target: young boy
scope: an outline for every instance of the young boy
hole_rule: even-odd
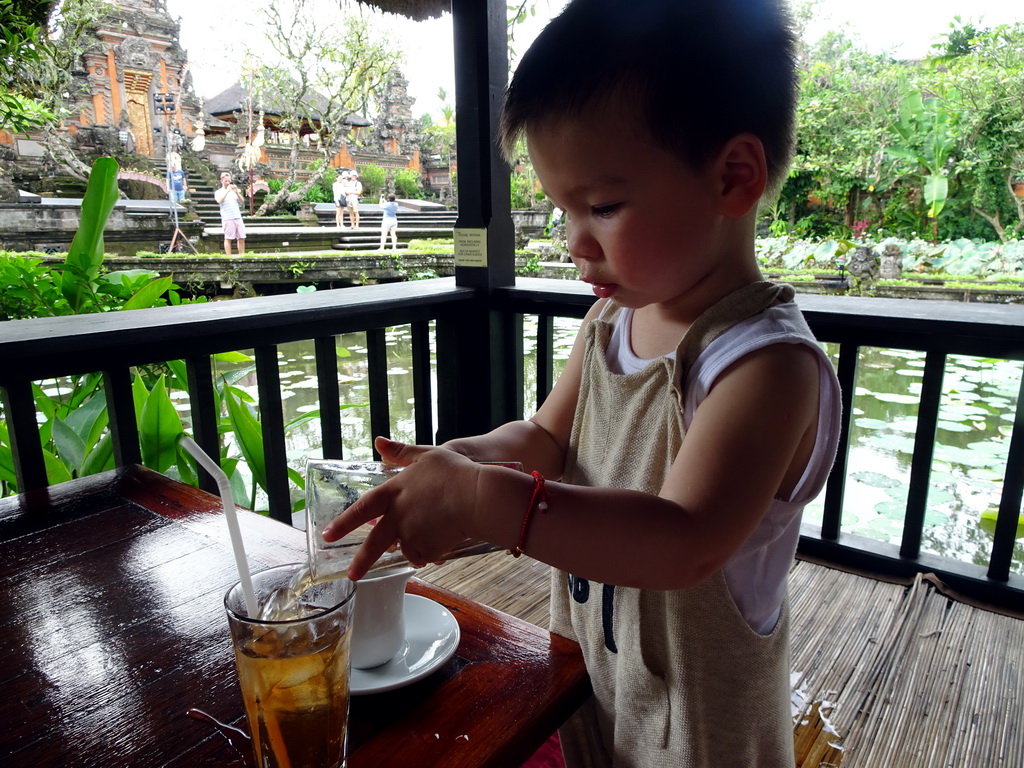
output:
[[[833,461],[840,425],[839,382],[792,300],[791,288],[763,282],[753,250],[758,203],[765,190],[782,183],[791,152],[795,88],[792,33],[780,2],[769,0],[574,0],[539,36],[516,70],[503,110],[502,143],[507,153],[524,132],[535,170],[553,204],[567,213],[569,255],[597,296],[557,385],[534,417],[435,448],[376,441],[383,458],[407,469],[351,506],[325,532],[332,539],[371,519],[381,517],[348,573],[357,579],[387,547],[397,542],[413,563],[431,562],[464,538],[483,539],[553,565],[551,630],[580,641],[595,695],[559,732],[567,766],[671,766],[792,768],[794,761],[789,699],[787,577],[797,543],[802,508],[821,490]],[[533,476],[473,462],[519,460]]]

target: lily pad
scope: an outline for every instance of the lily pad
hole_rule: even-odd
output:
[[[910,395],[906,395],[895,393],[872,393],[876,400],[900,404],[914,405],[918,403],[919,398]]]
[[[983,511],[980,516],[979,524],[982,529],[987,533],[994,536],[998,517],[998,509],[993,508]],[[1017,529],[1015,538],[1019,539],[1024,538],[1024,515],[1019,515]]]
[[[900,522],[900,529],[902,532],[902,524],[906,514],[906,507],[905,502],[901,503],[894,500],[890,500],[875,504],[875,510],[880,516],[889,520]]]
[[[898,488],[903,486],[903,481],[894,477],[890,477],[879,472],[853,472],[849,475],[856,481],[865,485],[869,485],[873,488]]]
[[[969,432],[973,431],[973,427],[969,425],[954,421],[949,421],[941,420],[937,422],[937,428],[943,430],[951,432]]]
[[[868,521],[862,521],[857,532],[885,542],[890,542],[897,541],[902,537],[903,527],[903,523],[902,519],[896,520],[880,516]]]
[[[867,417],[854,419],[854,424],[859,428],[867,430],[881,430],[888,429],[890,425],[889,422],[878,419]]]

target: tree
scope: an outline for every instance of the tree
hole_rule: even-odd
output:
[[[360,172],[365,194],[369,198],[375,198],[385,191],[387,180],[387,173],[383,168],[375,164],[371,164],[362,167]]]
[[[422,191],[421,186],[421,176],[419,172],[413,169],[407,168],[396,170],[394,177],[394,184],[396,193],[400,196],[406,198],[416,198],[420,197]]]
[[[953,172],[969,195],[974,212],[990,224],[1001,241],[1024,234],[1024,199],[1014,195],[1014,182],[1024,178],[1024,22],[976,32],[966,43],[958,42],[956,50],[967,49],[965,54],[940,57],[926,72],[932,91],[945,94],[948,111],[956,116],[951,123],[956,142]]]
[[[950,125],[952,116],[949,108],[955,99],[955,88],[946,94],[946,99],[935,96],[925,98],[920,90],[912,89],[901,99],[898,120],[893,123],[894,129],[901,139],[899,146],[893,146],[886,150],[890,156],[910,161],[912,173],[921,175],[924,200],[928,207],[927,216],[933,220],[934,239],[937,239],[938,219],[947,201],[949,188],[948,179],[950,157],[955,145],[953,134]]]
[[[32,96],[36,86],[26,75],[27,69],[36,64],[44,54],[46,47],[44,31],[47,14],[46,9],[41,3],[32,7],[27,4],[15,5],[14,0],[0,0],[0,88],[0,128],[20,132],[39,127],[56,116],[41,102]]]
[[[347,119],[369,106],[370,95],[378,92],[402,57],[396,43],[376,33],[366,17],[357,13],[344,15],[332,1],[294,3],[289,0],[271,0],[258,11],[264,21],[267,41],[277,60],[266,62],[256,76],[256,89],[267,112],[276,114],[278,131],[288,136],[291,150],[288,174],[280,191],[267,198],[256,214],[264,215],[303,198],[307,190],[319,182],[331,160],[343,146],[349,129]],[[323,161],[305,178],[298,182],[299,150],[307,143],[320,151]]]
[[[74,176],[84,181],[88,178],[90,167],[76,156],[67,133],[63,130],[62,119],[82,93],[82,85],[75,85],[75,74],[82,69],[82,56],[94,42],[91,34],[97,21],[110,8],[100,0],[29,0],[21,4],[14,0],[0,0],[0,123],[0,127],[17,132],[31,131],[44,147],[51,159]]]
[[[437,156],[444,162],[448,169],[449,186],[447,192],[447,196],[453,199],[455,195],[454,184],[453,163],[456,147],[456,131],[455,110],[448,100],[448,94],[444,88],[439,88],[437,96],[441,104],[441,113],[440,120],[435,121],[426,113],[421,120],[422,130],[424,138],[423,148],[428,154]]]
[[[891,142],[890,126],[899,104],[898,64],[888,56],[871,54],[860,49],[844,34],[834,31],[824,35],[816,45],[805,48],[800,73],[800,98],[797,109],[797,146],[790,177],[781,193],[781,205],[787,209],[791,227],[810,212],[809,201],[820,201],[838,211],[838,225],[849,227],[861,216],[864,206],[884,194],[896,181],[883,151]]]

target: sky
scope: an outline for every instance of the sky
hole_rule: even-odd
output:
[[[806,33],[812,41],[831,28],[844,25],[871,52],[888,51],[901,58],[923,58],[936,38],[948,32],[950,23],[956,14],[983,27],[1024,20],[1024,7],[1019,0],[818,0],[816,15]],[[210,13],[211,0],[165,0],[171,16],[182,18],[181,45],[188,51],[195,91],[202,98],[212,97],[239,79],[239,65],[246,40],[254,46],[261,36],[256,27],[256,4],[249,0],[215,0],[216,14]],[[381,21],[403,46],[407,58],[402,70],[410,84],[410,94],[415,100],[413,115],[428,113],[439,116],[442,103],[437,96],[439,87],[449,92],[448,102],[454,106],[454,69],[451,52],[453,47],[450,15],[420,23],[388,14]],[[565,0],[534,0],[537,13],[516,31],[513,49],[522,53],[546,22],[565,5]]]

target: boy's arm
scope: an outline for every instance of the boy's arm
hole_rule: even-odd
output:
[[[219,204],[223,203],[227,193],[227,190],[222,187],[214,190],[214,195],[215,201]]]
[[[548,483],[549,507],[545,514],[533,512],[524,549],[530,556],[581,576],[605,583],[660,589],[682,588],[700,582],[722,566],[754,531],[774,497],[787,497],[802,475],[815,443],[818,416],[819,372],[814,353],[800,344],[767,347],[744,358],[724,373],[697,411],[659,496],[632,491]],[[468,536],[515,547],[532,491],[531,479],[492,474],[489,481],[478,483],[472,509],[477,510],[465,528]]]
[[[534,558],[591,580],[634,587],[675,590],[698,583],[723,565],[749,536],[775,497],[789,494],[803,472],[816,437],[819,386],[817,360],[809,348],[789,344],[772,346],[751,354],[725,371],[698,410],[659,496],[626,490],[547,483],[548,505],[546,512],[533,511],[523,549]],[[482,539],[507,548],[518,546],[535,479],[524,473],[474,463],[449,451],[413,446],[401,447],[400,455],[379,443],[378,448],[385,458],[410,467],[399,476],[364,496],[331,525],[332,535],[341,535],[362,523],[382,515],[349,572],[357,579],[387,547],[398,541],[412,562],[424,563],[436,560],[464,538]]]

